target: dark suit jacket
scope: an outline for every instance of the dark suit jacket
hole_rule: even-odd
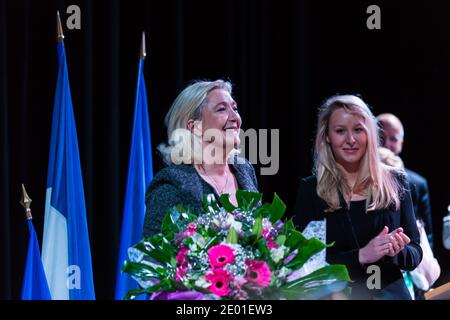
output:
[[[416,219],[421,219],[424,223],[425,230],[430,244],[430,247],[433,248],[433,238],[432,217],[428,185],[427,181],[424,177],[413,171],[405,168],[411,191],[411,196]]]
[[[162,221],[169,209],[177,205],[183,205],[187,210],[188,208],[194,213],[198,213],[202,208],[203,195],[212,194],[219,198],[214,189],[199,176],[195,168],[191,165],[180,164],[182,165],[171,165],[159,171],[154,177],[146,193],[146,211],[144,223],[143,236],[150,236],[159,232],[161,227]],[[258,192],[258,184],[253,166],[247,160],[242,164],[232,164],[231,167],[238,183],[239,189]]]
[[[365,212],[364,203],[352,202],[353,211],[359,205],[361,209],[361,214],[370,214],[370,217],[361,217],[371,222],[363,226],[353,224],[349,211],[344,204],[341,209],[331,213],[323,212],[329,207],[316,193],[317,180],[315,175],[301,180],[298,190],[294,221],[301,232],[310,221],[326,219],[326,243],[336,242],[333,247],[327,249],[326,258],[328,263],[337,264],[345,264],[349,271],[350,276],[355,282],[351,284],[352,292],[350,298],[355,299],[411,299],[403,279],[400,269],[409,271],[415,269],[422,259],[422,250],[419,244],[419,233],[416,226],[410,194],[407,190],[402,194],[400,210],[396,210],[394,205],[386,209],[373,211],[369,213]],[[406,235],[411,238],[411,242],[396,257],[392,258],[387,256],[372,265],[379,266],[381,273],[381,290],[369,290],[367,286],[367,278],[373,274],[367,272],[368,265],[360,265],[359,260],[359,249],[365,246],[369,241],[380,233],[384,226],[388,226],[390,232],[399,227],[403,228]],[[403,186],[407,182],[402,180]]]

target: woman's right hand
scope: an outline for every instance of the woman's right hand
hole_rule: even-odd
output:
[[[364,247],[359,250],[359,262],[363,265],[373,263],[379,260],[386,255],[393,251],[393,246],[390,238],[389,229],[386,225],[381,232],[375,237]]]

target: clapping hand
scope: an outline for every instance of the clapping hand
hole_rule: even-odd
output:
[[[403,233],[403,228],[399,228],[389,233],[390,244],[391,242],[392,246],[387,255],[391,257],[395,256],[401,251],[410,243],[410,239],[407,235]]]
[[[387,255],[393,257],[397,255],[410,241],[409,237],[403,233],[403,228],[399,228],[389,233],[389,229],[386,225],[381,232],[375,237],[364,247],[359,250],[359,262],[362,264],[366,264],[373,263],[379,260],[383,257]]]

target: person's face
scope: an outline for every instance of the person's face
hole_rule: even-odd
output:
[[[383,146],[384,147],[392,151],[395,155],[399,155],[401,153],[403,144],[403,138],[402,140],[400,129],[396,127],[389,124],[385,124],[383,127],[383,130],[381,130],[381,142]]]
[[[227,145],[239,146],[240,140],[239,136],[241,124],[241,118],[238,112],[237,104],[231,96],[229,92],[223,89],[214,89],[207,95],[205,103],[202,110],[202,133],[205,134],[205,131],[209,129],[216,129],[216,132],[220,132]]]
[[[353,171],[358,170],[361,160],[366,152],[368,139],[366,131],[364,129],[362,117],[347,112],[345,109],[341,108],[333,112],[330,118],[328,127],[327,140],[331,147],[336,161],[348,171]]]

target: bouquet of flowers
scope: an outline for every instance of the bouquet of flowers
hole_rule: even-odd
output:
[[[236,194],[238,206],[232,206],[228,195],[221,195],[218,204],[213,195],[205,196],[203,203],[203,212],[199,215],[194,215],[180,206],[172,208],[163,221],[161,233],[145,239],[129,249],[129,260],[125,261],[122,270],[130,274],[140,285],[142,289],[130,291],[125,299],[132,299],[142,293],[157,295],[174,293],[185,298],[193,295],[208,299],[319,299],[344,289],[350,280],[346,267],[342,265],[327,265],[308,274],[301,270],[310,258],[329,246],[313,237],[308,239],[296,230],[291,219],[285,222],[281,220],[287,207],[275,193],[272,203],[259,205],[262,194],[239,190]]]

